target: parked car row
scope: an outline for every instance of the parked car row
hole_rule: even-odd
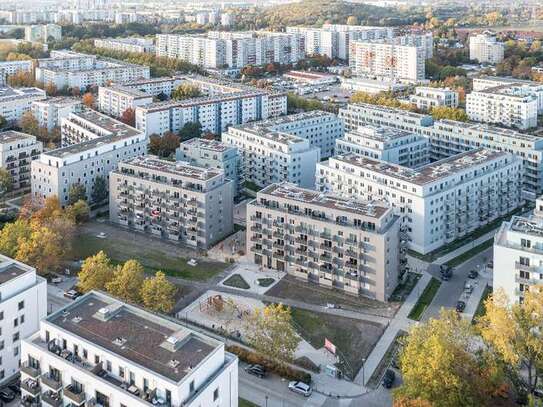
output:
[[[291,381],[288,385],[289,390],[302,395],[308,397],[312,394],[312,390],[311,386],[303,382],[299,381]],[[245,367],[245,371],[249,374],[256,376],[262,379],[267,376],[267,371],[265,367],[261,365],[257,364],[252,364]]]

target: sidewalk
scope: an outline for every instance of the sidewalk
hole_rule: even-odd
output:
[[[433,263],[439,265],[443,264],[466,252],[479,245],[493,238],[498,231],[499,227],[481,236],[473,241],[466,244],[451,252],[450,252],[435,260]]]

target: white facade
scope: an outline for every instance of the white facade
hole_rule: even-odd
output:
[[[508,222],[503,223],[494,238],[493,257],[494,266],[493,273],[493,291],[503,290],[511,303],[518,303],[522,301],[526,292],[533,286],[539,286],[543,284],[543,201],[540,197],[537,201],[533,216],[515,216]]]
[[[37,275],[34,268],[5,256],[0,255],[0,323],[2,328],[0,356],[2,362],[0,366],[0,384],[4,384],[19,372],[21,357],[21,341],[35,334],[39,328],[40,320],[47,315],[47,283],[45,279]],[[22,366],[25,367],[24,360]]]
[[[335,153],[340,155],[352,153],[363,156],[412,168],[429,163],[429,154],[430,144],[428,139],[419,135],[393,128],[380,126],[380,127],[367,125],[346,133],[344,137],[336,140]]]
[[[40,331],[22,343],[22,359],[30,368],[22,371],[22,383],[39,384],[37,395],[47,406],[70,405],[106,405],[113,407],[185,406],[190,407],[208,406],[221,407],[236,407],[238,403],[238,362],[236,357],[226,352],[223,343],[180,325],[173,320],[121,302],[102,293],[91,292],[50,315],[40,323]]]
[[[124,112],[128,109],[134,109],[139,106],[143,106],[153,102],[153,96],[139,90],[127,86],[119,85],[112,85],[110,86],[100,86],[98,93],[98,109],[104,113],[116,117],[121,117]]]
[[[511,154],[483,149],[477,149],[413,169],[353,154],[337,156],[318,164],[316,174],[318,189],[361,200],[384,200],[391,204],[405,226],[410,248],[420,253],[425,254],[464,236],[502,216],[508,214],[522,204],[522,159]]]
[[[383,92],[390,92],[394,93],[406,91],[409,87],[409,85],[400,82],[389,78],[375,79],[364,78],[360,77],[347,78],[341,77],[341,88],[344,89],[355,92],[359,91],[371,94],[377,94]]]
[[[9,172],[12,180],[12,190],[27,189],[30,187],[30,171],[31,161],[38,159],[43,149],[42,143],[34,136],[23,133],[11,131],[0,132],[0,166]]]
[[[488,33],[484,33],[469,37],[469,50],[470,60],[475,60],[481,63],[497,64],[504,59],[504,43],[497,42],[495,36]]]
[[[7,85],[7,77],[15,74],[19,72],[32,72],[33,64],[32,60],[24,60],[20,61],[6,61],[0,62],[0,86],[4,86]]]
[[[46,93],[42,89],[36,88],[20,88],[0,87],[0,116],[4,117],[9,122],[16,122],[21,119],[24,113],[31,110],[31,106],[34,101],[42,100],[46,99]]]
[[[154,43],[152,39],[142,38],[118,38],[96,39],[94,41],[94,46],[97,48],[101,48],[108,49],[121,52],[136,53],[155,53],[155,48]]]
[[[81,184],[86,188],[87,200],[92,203],[92,194],[96,178],[101,177],[108,183],[109,173],[116,168],[119,162],[138,156],[145,155],[147,150],[147,138],[139,131],[107,116],[91,110],[85,110],[77,113],[72,113],[66,118],[61,119],[62,148],[49,151],[41,155],[39,159],[32,162],[31,173],[32,198],[38,202],[45,198],[52,196],[57,196],[62,206],[68,204],[70,186],[74,184]]]
[[[55,97],[40,101],[35,101],[32,103],[31,110],[34,116],[38,121],[40,127],[47,128],[48,132],[59,126],[62,118],[67,117],[70,113],[80,111],[83,105],[80,99],[68,97]]]
[[[410,96],[409,100],[420,109],[427,111],[431,110],[431,108],[438,106],[442,106],[454,108],[458,107],[459,99],[457,92],[449,88],[415,87],[415,94]]]
[[[34,25],[25,27],[25,40],[31,42],[42,42],[47,43],[50,39],[57,40],[61,40],[62,36],[62,30],[61,26],[54,24],[48,24],[44,25]]]
[[[538,101],[538,113],[543,115],[543,83],[526,80],[522,80],[510,77],[482,76],[483,77],[473,78],[473,91],[480,92],[491,88],[495,88],[501,86],[509,86],[515,88],[521,88],[523,93],[527,95],[530,94],[535,96]]]

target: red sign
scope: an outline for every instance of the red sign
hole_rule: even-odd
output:
[[[330,341],[326,338],[325,337],[324,347],[331,353],[335,355],[336,353],[336,346]]]

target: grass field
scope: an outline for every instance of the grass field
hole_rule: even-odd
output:
[[[418,321],[420,320],[423,314],[426,309],[431,303],[441,284],[441,282],[435,278],[432,278],[424,290],[422,294],[417,302],[409,314],[408,318]]]
[[[237,274],[233,274],[233,275],[223,282],[222,284],[227,286],[232,287],[243,289],[249,289],[250,287],[249,285],[241,275]]]
[[[79,234],[74,240],[70,257],[74,260],[80,260],[93,255],[102,250],[106,253],[113,263],[117,264],[122,263],[130,259],[138,260],[144,267],[146,272],[153,273],[160,270],[168,275],[192,280],[203,281],[213,277],[224,270],[227,266],[226,263],[203,261],[199,261],[195,267],[187,265],[187,259],[179,256],[172,252],[171,248],[167,246],[162,250],[148,246],[143,246],[132,241],[108,238],[104,239],[85,234]]]
[[[259,407],[258,405],[244,399],[240,398],[239,397],[239,402],[238,406],[241,407]]]

